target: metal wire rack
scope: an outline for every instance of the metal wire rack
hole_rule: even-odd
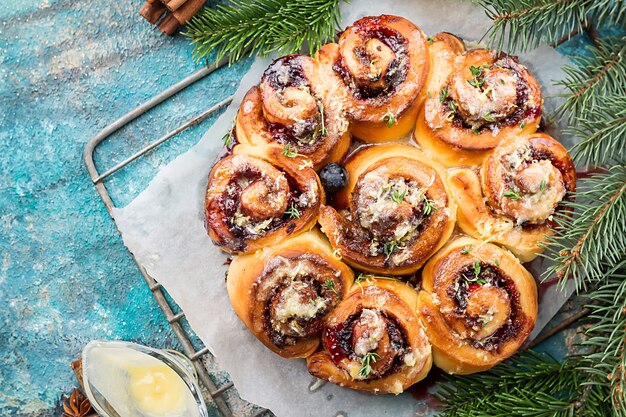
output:
[[[105,180],[124,167],[173,137],[194,125],[199,124],[221,108],[228,105],[232,100],[231,96],[205,110],[141,149],[112,167],[101,173],[97,169],[94,158],[94,154],[97,147],[112,136],[116,132],[142,115],[213,72],[228,62],[228,56],[221,60],[210,64],[200,69],[149,99],[104,128],[88,141],[85,147],[83,157],[89,175],[109,214],[113,218],[112,212],[115,207],[106,185]],[[199,379],[206,389],[206,400],[208,404],[214,404],[222,417],[232,417],[233,413],[224,397],[225,393],[233,387],[233,382],[217,387],[201,358],[211,354],[206,345],[197,350],[191,340],[191,336],[182,324],[185,319],[185,313],[179,309],[173,301],[168,301],[161,284],[151,277],[133,255],[133,259],[156,301],[163,312],[173,331],[179,340],[184,352],[191,360],[196,368]],[[272,416],[271,411],[262,409],[254,413],[251,417]]]
[[[183,90],[207,76],[228,62],[228,56],[221,60],[207,65],[149,99],[104,128],[88,141],[85,147],[83,157],[89,175],[109,214],[113,220],[112,212],[115,207],[104,181],[124,167],[185,130],[203,121],[220,109],[231,103],[233,95],[203,111],[102,173],[96,168],[94,153],[97,147],[122,128]],[[222,417],[232,417],[233,413],[224,397],[225,393],[234,387],[232,382],[217,387],[212,378],[201,358],[212,354],[206,346],[196,349],[192,343],[190,335],[181,322],[186,321],[185,314],[174,302],[167,299],[162,285],[149,275],[133,254],[133,259],[150,290],[182,346],[184,354],[190,358],[196,369],[200,381],[206,389],[205,399],[209,405],[213,403]],[[524,348],[531,348],[583,318],[590,313],[589,309],[584,308],[564,318],[550,328],[545,330],[535,339],[527,344]],[[261,409],[249,417],[272,417],[271,410]]]

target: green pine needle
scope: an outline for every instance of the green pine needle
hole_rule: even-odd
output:
[[[568,89],[569,95],[558,111],[559,116],[563,116],[569,113],[569,120],[588,118],[591,111],[597,110],[599,104],[609,96],[623,96],[626,92],[626,36],[618,38],[613,38],[599,42],[600,46],[590,48],[591,58],[581,55],[573,59],[575,65],[562,68],[568,77],[558,83]],[[604,115],[601,120],[606,120]]]
[[[588,318],[593,324],[586,332],[587,339],[582,344],[591,349],[591,353],[584,356],[580,368],[592,377],[588,385],[608,386],[610,403],[616,416],[619,412],[626,413],[626,274],[626,260],[623,260],[620,264],[608,271],[606,280],[593,291],[586,295],[587,307],[592,311]]]
[[[488,17],[493,20],[493,24],[485,36],[490,44],[500,50],[505,50],[509,52],[526,51],[536,48],[541,42],[552,44],[562,38],[567,37],[574,29],[583,30],[583,25],[590,19],[598,24],[607,23],[620,23],[626,16],[626,2],[609,0],[474,0],[484,8]]]
[[[600,281],[605,275],[604,263],[615,265],[626,257],[626,236],[624,229],[626,222],[626,165],[617,165],[602,173],[595,174],[586,179],[580,180],[575,202],[561,203],[574,212],[557,217],[557,233],[547,239],[546,250],[542,256],[552,259],[555,263],[544,272],[543,277],[548,278],[556,274],[563,286],[569,278],[574,280],[577,289],[586,289],[589,283]]]
[[[596,105],[584,115],[575,117],[576,126],[568,130],[568,134],[582,138],[581,142],[575,145],[571,151],[575,159],[582,163],[597,166],[619,160],[626,161],[626,95],[609,95],[598,98]]]
[[[284,54],[300,51],[305,43],[311,52],[315,51],[329,39],[333,37],[340,24],[339,0],[231,0],[227,5],[219,4],[212,8],[205,8],[188,23],[186,35],[190,37],[194,46],[194,58],[199,60],[207,57],[216,50],[218,60],[228,54],[231,63],[249,55],[267,54],[273,52]]]

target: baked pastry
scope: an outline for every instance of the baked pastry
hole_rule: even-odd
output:
[[[487,370],[514,354],[528,337],[534,326],[537,316],[537,291],[534,278],[511,253],[495,245],[466,237],[461,237],[452,241],[431,258],[422,271],[422,290],[419,295],[418,312],[433,348],[434,364],[449,374],[467,374]]]
[[[545,133],[535,133],[525,137],[521,137],[497,147],[489,156],[481,168],[480,177],[473,170],[465,168],[451,169],[449,173],[450,190],[458,205],[458,225],[466,233],[476,238],[497,243],[503,245],[512,252],[523,262],[529,262],[543,251],[541,244],[552,231],[554,223],[551,219],[560,202],[570,197],[576,187],[576,176],[575,167],[566,149],[558,142]]]
[[[227,289],[234,310],[247,327],[263,344],[276,353],[287,358],[304,358],[310,356],[318,347],[324,319],[347,294],[354,281],[353,271],[334,256],[331,248],[321,233],[314,229],[253,254],[235,256],[230,265],[227,278]]]
[[[428,57],[426,37],[420,29],[411,22],[401,17],[388,15],[365,17],[355,22],[342,33],[337,44],[332,43],[321,47],[317,58],[322,64],[331,66],[344,83],[341,98],[350,117],[350,129],[353,135],[367,143],[391,141],[407,134],[413,129],[420,104],[418,98],[428,73]]]
[[[447,190],[445,170],[438,164],[428,159],[415,147],[398,144],[386,144],[362,148],[350,157],[345,167],[349,175],[348,185],[340,192],[334,195],[334,207],[322,205],[320,212],[319,222],[323,231],[328,237],[332,246],[337,250],[345,261],[356,268],[365,271],[390,275],[407,275],[416,272],[449,238],[454,228],[456,207]]]
[[[515,57],[489,50],[481,49],[471,50],[457,58],[452,70],[449,57],[461,52],[461,44],[447,40],[434,43],[433,48],[442,58],[430,58],[441,61],[437,67],[443,73],[448,72],[446,82],[441,85],[440,80],[443,76],[439,75],[431,79],[432,87],[427,87],[430,97],[426,99],[423,110],[418,118],[414,134],[415,140],[425,153],[441,162],[445,167],[480,164],[488,152],[504,141],[535,132],[538,128],[542,112],[542,98],[539,86],[535,78]],[[435,91],[435,86],[442,86]]]
[[[286,237],[296,235],[310,229],[315,225],[320,205],[324,203],[325,197],[320,181],[307,158],[286,152],[277,147],[265,146],[236,145],[232,151],[232,155],[223,158],[212,168],[209,178],[205,201],[206,227],[212,242],[228,253],[250,253],[267,246],[280,242]]]
[[[236,136],[239,143],[256,144],[277,144],[281,147],[289,146],[295,151],[311,159],[316,170],[329,163],[340,161],[347,153],[350,143],[347,120],[343,108],[331,93],[339,82],[338,77],[330,71],[318,69],[319,65],[306,55],[288,55],[277,59],[265,70],[260,85],[251,88],[242,101],[236,120]]]
[[[430,345],[416,313],[417,294],[413,288],[400,281],[382,278],[370,278],[353,286],[348,295],[325,320],[322,341],[323,350],[312,355],[308,360],[309,373],[317,377],[345,387],[376,393],[389,393],[398,394],[425,377],[431,368],[432,362]]]

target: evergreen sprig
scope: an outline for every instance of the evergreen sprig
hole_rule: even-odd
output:
[[[589,165],[598,166],[616,161],[626,161],[626,95],[611,94],[597,99],[595,106],[588,111],[586,115],[579,115],[574,118],[574,127],[568,129],[568,134],[578,137],[582,140],[571,149],[572,154],[577,161]]]
[[[626,415],[626,267],[626,259],[618,265],[610,269],[607,274],[607,279],[593,291],[586,296],[587,306],[591,311],[589,319],[593,324],[586,332],[587,339],[583,342],[583,346],[590,348],[591,352],[584,356],[581,362],[580,370],[587,372],[591,378],[585,384],[593,385],[595,389],[604,389],[608,391],[605,399],[612,409],[614,415]]]
[[[216,51],[218,60],[227,54],[231,63],[247,55],[266,54],[273,52],[284,54],[299,51],[306,42],[310,51],[315,51],[328,39],[332,38],[339,26],[340,19],[339,4],[341,0],[232,0],[227,4],[219,4],[212,8],[205,8],[188,23],[186,35],[192,38],[195,59],[207,58],[212,52]]]
[[[581,55],[572,59],[575,63],[562,68],[568,77],[558,83],[566,88],[569,94],[567,99],[559,109],[558,113],[561,117],[569,112],[569,120],[584,118],[590,119],[589,112],[597,109],[603,98],[609,96],[624,96],[626,92],[626,36],[598,41],[598,46],[590,48],[591,57]],[[598,120],[605,120],[604,115]],[[626,2],[614,2],[625,4]]]
[[[568,279],[574,280],[577,289],[586,290],[589,283],[595,283],[605,278],[606,269],[604,265],[617,265],[626,255],[626,236],[624,229],[626,222],[626,165],[616,165],[603,172],[592,174],[589,178],[579,181],[579,190],[576,194],[576,201],[563,203],[565,207],[574,211],[558,217],[556,234],[548,238],[543,256],[554,261],[554,265],[546,269],[543,276],[547,278],[556,274],[560,279],[563,286]]]
[[[448,383],[441,385],[436,395],[443,404],[442,415],[450,417],[505,416],[515,416],[540,415],[551,416],[560,411],[568,409],[575,401],[583,376],[575,361],[568,361],[561,363],[549,355],[527,351],[486,372],[467,376],[448,376]]]
[[[591,20],[597,23],[613,23],[622,22],[626,14],[626,2],[609,0],[474,0],[484,8],[488,17],[493,20],[493,25],[485,35],[491,45],[501,50],[505,49],[510,52],[531,50],[543,42],[552,44],[563,38],[567,38],[575,30],[581,31],[584,25]]]

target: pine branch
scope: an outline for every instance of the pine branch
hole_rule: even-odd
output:
[[[569,119],[588,117],[588,113],[592,111],[598,107],[603,97],[610,96],[624,96],[626,92],[626,37],[621,37],[598,42],[600,46],[590,48],[591,57],[579,56],[573,59],[575,65],[562,68],[568,77],[558,83],[566,88],[570,94],[558,111],[559,116],[569,113]]]
[[[567,361],[562,364],[549,355],[526,351],[499,365],[486,372],[467,376],[450,376],[448,384],[441,386],[441,390],[436,395],[443,404],[442,416],[455,417],[476,416],[520,416],[524,415],[545,416],[559,415],[561,411],[574,409],[578,391],[580,391],[582,372],[578,370],[577,363],[573,361]]]
[[[621,22],[626,14],[626,5],[624,1],[601,0],[474,0],[484,8],[488,17],[493,20],[493,25],[485,35],[490,44],[501,50],[505,49],[511,52],[518,51],[525,51],[535,48],[542,42],[552,44],[563,38],[568,38],[572,32],[582,30],[583,26],[590,20],[599,24]]]
[[[605,397],[615,416],[626,416],[626,356],[625,352],[626,342],[626,258],[621,263],[608,271],[606,280],[594,291],[587,295],[588,308],[592,310],[589,320],[594,324],[586,332],[587,339],[582,345],[592,348],[592,352],[584,356],[579,369],[589,374],[593,378],[586,384],[607,388],[608,393]]]
[[[584,115],[575,116],[575,127],[567,130],[567,134],[581,138],[581,142],[576,145],[570,150],[577,161],[590,165],[597,166],[620,160],[626,160],[626,95],[609,95],[598,98],[597,105]]]
[[[626,165],[617,165],[602,173],[596,174],[579,182],[579,190],[576,194],[576,202],[561,203],[574,212],[557,217],[556,235],[548,237],[543,256],[554,261],[554,265],[548,268],[543,274],[543,278],[548,278],[556,274],[563,286],[569,278],[574,281],[577,289],[587,289],[587,284],[600,281],[606,272],[604,265],[617,265],[626,255],[626,235],[623,228],[626,223]]]
[[[284,54],[299,51],[306,42],[311,51],[315,51],[328,39],[332,37],[339,26],[340,18],[339,6],[340,0],[233,0],[227,5],[219,4],[214,9],[205,8],[188,23],[186,35],[192,38],[195,59],[207,58],[213,51],[217,51],[217,60],[229,53],[231,63],[247,55],[266,54],[273,52]]]

